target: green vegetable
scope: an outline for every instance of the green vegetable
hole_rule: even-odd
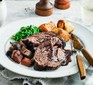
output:
[[[11,37],[12,40],[19,41],[25,38],[34,34],[36,34],[40,32],[40,29],[38,27],[31,25],[30,26],[22,27],[20,28],[19,32],[16,33],[16,34]]]

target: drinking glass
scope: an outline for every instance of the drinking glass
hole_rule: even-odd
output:
[[[82,22],[87,25],[89,25],[93,24],[93,0],[81,0],[81,14]]]

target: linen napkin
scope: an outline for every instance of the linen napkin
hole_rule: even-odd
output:
[[[53,79],[41,79],[28,77],[17,74],[10,71],[6,69],[2,69],[0,70],[1,72],[0,71],[1,75],[9,81],[11,81],[17,79],[23,79],[24,80],[22,84],[23,85],[65,85],[65,84],[68,79],[68,77],[59,78]],[[4,68],[2,67],[0,66],[0,68]]]
[[[6,79],[8,79],[6,80],[10,82],[17,79],[19,80],[23,79],[23,82],[17,85],[93,85],[93,79],[92,81],[93,77],[93,68],[91,67],[90,66],[87,70],[87,77],[84,81],[83,79],[83,83],[80,79],[79,73],[75,74],[71,76],[59,78],[51,79],[42,79],[29,77],[20,75],[12,72],[6,69],[4,69],[1,65],[0,68],[0,75]],[[5,82],[3,81],[5,80],[1,81],[1,82]],[[5,84],[3,85],[7,85],[9,84]],[[13,85],[12,83],[11,85]]]

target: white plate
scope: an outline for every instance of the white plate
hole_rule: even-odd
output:
[[[72,56],[72,62],[68,64],[70,65],[65,66],[62,66],[56,70],[50,71],[40,71],[32,70],[34,69],[30,67],[26,67],[22,65],[20,65],[10,60],[5,54],[5,50],[9,48],[8,47],[9,43],[7,42],[11,36],[12,35],[16,33],[20,28],[20,27],[30,25],[30,24],[38,26],[43,23],[45,23],[51,21],[56,22],[60,19],[62,18],[59,17],[41,17],[37,18],[31,18],[22,20],[15,22],[12,23],[4,27],[0,30],[0,64],[9,70],[19,74],[32,77],[47,78],[55,78],[67,76],[74,74],[78,72],[77,63],[76,65],[76,60],[75,56]],[[89,31],[83,26],[79,24],[75,23],[72,21],[70,21],[74,26],[75,27],[74,34],[76,34],[83,42],[86,48],[90,53],[91,54],[93,55],[93,45],[92,47],[93,43],[93,34]],[[86,68],[88,67],[88,63],[85,58],[84,60]]]

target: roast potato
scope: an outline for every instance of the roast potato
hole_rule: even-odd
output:
[[[51,20],[49,23],[46,23],[39,26],[40,30],[43,31],[47,32],[52,31],[53,28],[56,28],[55,22],[54,24]]]
[[[51,31],[61,36],[61,38],[63,38],[66,42],[69,41],[70,37],[71,39],[71,36],[68,32],[61,28],[55,28]]]
[[[58,28],[59,32],[58,34],[63,38],[66,42],[70,40],[71,36],[68,32],[60,28]]]
[[[66,20],[59,20],[57,24],[57,27],[60,28],[64,29],[65,30],[69,33],[70,33],[74,30],[74,26],[69,22]]]

